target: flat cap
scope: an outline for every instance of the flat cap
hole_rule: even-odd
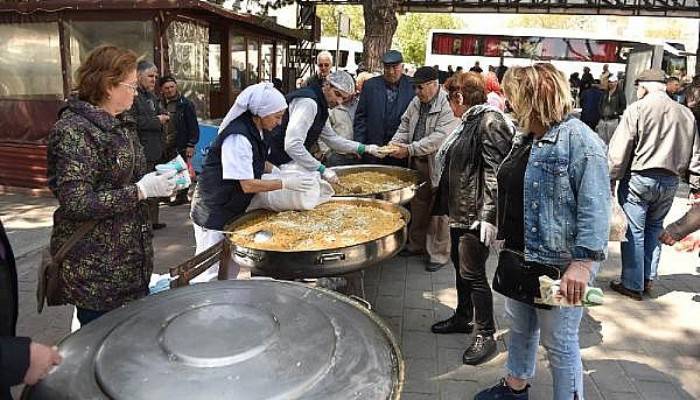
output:
[[[423,66],[416,70],[412,79],[412,82],[417,85],[420,84],[438,79],[438,74],[436,70],[432,67],[427,66]]]
[[[382,60],[383,64],[391,65],[396,64],[402,63],[403,61],[402,53],[396,50],[389,50],[383,55]]]
[[[666,78],[665,74],[662,70],[658,69],[649,69],[641,72],[637,78],[635,82],[637,83],[642,82],[659,82],[663,83],[666,82]]]
[[[355,93],[355,82],[351,75],[344,71],[337,71],[331,73],[326,79],[329,84],[334,87],[348,94]]]

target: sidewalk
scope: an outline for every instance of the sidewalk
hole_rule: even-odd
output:
[[[581,344],[584,361],[586,399],[597,400],[650,399],[700,399],[700,381],[697,368],[700,363],[700,263],[697,254],[682,254],[664,247],[655,298],[640,303],[619,296],[607,289],[608,281],[619,274],[619,245],[612,244],[609,259],[602,267],[596,282],[605,290],[606,305],[586,311],[581,328]],[[367,298],[400,338],[407,368],[406,383],[402,396],[404,400],[452,400],[471,399],[478,390],[493,384],[503,375],[508,327],[503,308],[503,299],[499,294],[494,297],[499,339],[499,355],[484,365],[476,367],[461,365],[461,356],[469,341],[465,335],[434,335],[429,332],[430,325],[437,320],[450,316],[456,303],[453,269],[444,269],[435,273],[426,273],[419,257],[396,258],[369,269],[365,273]],[[47,242],[51,224],[51,214],[55,205],[53,199],[38,199],[16,195],[0,196],[0,213],[18,257],[20,288],[20,312],[19,333],[52,344],[69,331],[71,307],[52,307],[40,315],[36,315],[34,293],[39,249]],[[161,218],[169,227],[155,233],[156,273],[165,273],[169,268],[194,254],[194,242],[187,206],[161,207]],[[538,372],[530,392],[532,400],[551,399],[551,380],[545,355],[542,350],[538,357]],[[680,196],[666,221],[671,221],[683,214],[685,207]],[[490,277],[495,267],[495,258],[492,254],[488,263]]]

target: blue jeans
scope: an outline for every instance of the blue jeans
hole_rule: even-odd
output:
[[[621,181],[618,190],[618,200],[626,215],[629,224],[626,234],[627,241],[621,243],[622,268],[621,281],[625,288],[641,292],[644,288],[644,280],[655,280],[660,257],[661,247],[658,237],[663,228],[663,221],[670,209],[679,183],[679,178],[674,175],[663,174],[644,171],[645,172],[634,172]]]
[[[507,298],[505,305],[506,313],[511,320],[511,324],[508,352],[508,359],[506,367],[511,376],[521,379],[531,379],[535,376],[536,356],[540,340],[547,351],[553,379],[553,400],[584,400],[583,389],[582,362],[580,353],[578,332],[583,311],[583,307],[555,307],[551,309],[541,309]]]

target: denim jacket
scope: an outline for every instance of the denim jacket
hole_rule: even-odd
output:
[[[573,260],[584,260],[601,261],[605,259],[607,251],[611,205],[610,181],[605,146],[596,133],[578,119],[570,117],[549,129],[542,138],[534,141],[525,173],[524,204],[525,260],[551,265],[566,266]]]

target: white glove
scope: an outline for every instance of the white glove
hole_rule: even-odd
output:
[[[371,155],[378,158],[384,158],[387,154],[379,151],[379,146],[374,144],[370,144],[365,146],[365,152],[370,154]]]
[[[336,173],[332,170],[328,168],[326,168],[322,174],[322,178],[328,182],[334,184],[338,183],[339,179]]]
[[[470,229],[475,229],[478,225],[480,228],[480,240],[484,245],[488,247],[495,241],[497,234],[497,227],[487,222],[483,221],[478,221],[473,223]]]
[[[281,179],[283,189],[304,192],[312,190],[314,187],[315,179],[308,175],[297,175],[293,176],[289,176],[283,177]]]
[[[176,170],[170,170],[158,175],[158,172],[152,172],[145,175],[136,183],[137,187],[143,198],[162,197],[166,197],[171,196],[176,186],[174,178],[177,172]]]

